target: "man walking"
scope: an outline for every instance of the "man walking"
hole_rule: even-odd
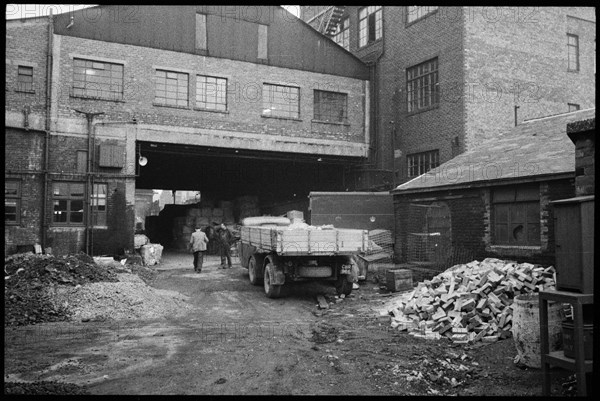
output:
[[[228,229],[223,222],[217,230],[217,236],[219,243],[221,262],[221,269],[232,268],[231,255],[230,247],[232,242],[233,236],[229,229]],[[226,268],[225,261],[227,261],[227,266]]]
[[[207,249],[208,238],[205,233],[201,230],[201,226],[197,223],[195,232],[191,235],[189,247],[192,251],[194,256],[194,270],[198,273],[200,273],[202,268],[204,255]]]

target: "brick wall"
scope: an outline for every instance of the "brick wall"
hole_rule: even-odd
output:
[[[595,193],[595,139],[592,135],[588,136],[581,135],[576,141],[576,159],[575,161],[577,174],[576,179],[576,195],[578,196],[591,195]]]
[[[272,135],[334,140],[347,142],[364,143],[364,96],[363,81],[355,79],[329,75],[189,54],[57,35],[60,46],[60,90],[58,96],[58,118],[76,117],[72,108],[100,111],[106,112],[99,120],[131,120],[134,115],[140,124],[156,124]],[[73,57],[112,61],[124,64],[124,92],[123,101],[115,101],[84,99],[70,96]],[[296,86],[300,87],[300,118],[296,120],[262,117],[262,92],[263,82]],[[160,107],[153,104],[155,91],[154,80],[155,68],[189,73],[189,108]],[[224,113],[196,110],[196,74],[228,78],[228,111]],[[325,124],[313,122],[314,89],[348,93],[348,124]]]
[[[407,257],[413,250],[408,248],[408,233],[411,229],[412,220],[417,209],[410,204],[430,205],[436,202],[444,202],[448,205],[451,215],[451,242],[452,250],[448,254],[449,264],[463,263],[469,259],[475,259],[480,260],[487,257],[493,257],[547,265],[555,264],[554,253],[554,219],[551,201],[567,198],[574,196],[574,179],[566,180],[562,179],[540,183],[540,223],[541,245],[537,247],[506,247],[493,245],[492,232],[491,203],[490,188],[472,189],[459,189],[443,192],[434,192],[399,195],[394,195],[394,204],[396,220],[395,241],[395,255],[402,262],[407,262]]]
[[[594,53],[593,48],[595,33],[595,17],[593,9],[573,10],[561,7],[468,7],[466,11],[464,47],[465,51],[465,85],[470,89],[465,94],[466,118],[466,148],[473,148],[514,126],[514,105],[518,106],[518,122],[532,118],[567,112],[569,103],[580,104],[582,109],[595,107],[593,61]],[[580,72],[567,72],[567,33],[580,34]],[[578,18],[568,17],[569,13],[576,14]],[[581,15],[589,20],[581,20]]]
[[[22,112],[24,107],[29,106],[32,115],[45,116],[46,94],[46,61],[48,37],[48,21],[44,18],[39,19],[17,20],[6,21],[6,39],[5,106],[6,111],[13,111]],[[18,65],[33,67],[33,92],[27,92],[19,91],[17,85]]]
[[[5,254],[15,253],[18,245],[31,245],[35,243],[41,244],[41,214],[43,195],[43,177],[40,169],[43,152],[44,133],[37,131],[29,131],[7,128],[5,132],[5,179],[19,182],[21,191],[20,204],[20,225],[5,225]]]

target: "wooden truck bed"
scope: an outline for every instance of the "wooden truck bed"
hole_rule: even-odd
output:
[[[263,252],[275,252],[280,255],[285,256],[308,255],[351,255],[366,251],[368,243],[368,234],[366,230],[352,229],[294,229],[253,226],[241,226],[241,242],[250,245]]]

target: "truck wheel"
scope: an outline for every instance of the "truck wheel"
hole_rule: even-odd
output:
[[[270,263],[265,267],[264,274],[264,285],[265,293],[268,298],[278,298],[280,295],[281,285],[275,285],[271,284],[272,264]]]
[[[352,283],[347,280],[347,276],[345,275],[340,275],[336,281],[335,284],[336,291],[338,295],[344,294],[345,296],[349,295],[352,291]]]
[[[259,274],[259,269],[257,259],[254,254],[252,255],[249,260],[248,266],[249,278],[251,284],[254,285],[260,285],[261,282],[261,278]]]

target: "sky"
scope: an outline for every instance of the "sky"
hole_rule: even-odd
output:
[[[93,6],[93,4],[17,4],[6,4],[6,19],[8,20],[13,19],[28,18],[40,16],[48,16],[51,9],[54,14],[59,14]],[[297,16],[299,15],[299,6],[281,6],[288,10],[291,13]]]

